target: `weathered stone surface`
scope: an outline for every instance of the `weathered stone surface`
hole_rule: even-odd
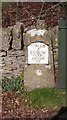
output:
[[[24,51],[22,50],[9,50],[11,51],[7,51],[7,55],[10,56],[15,56],[13,57],[18,56],[24,56]]]
[[[7,52],[5,51],[0,51],[0,57],[6,57],[7,56]]]
[[[52,31],[53,35],[52,33],[53,46],[55,48],[59,47],[58,46],[58,37],[59,31],[58,30],[58,26],[57,26],[53,28]]]
[[[11,73],[3,73],[3,77],[5,77],[10,79],[15,76]]]
[[[7,29],[5,28],[2,29],[2,49],[4,50],[8,50],[9,48],[9,42],[10,32],[12,28],[13,27],[8,27]]]
[[[37,20],[36,25],[37,29],[46,29],[47,27],[47,26],[44,20]]]
[[[26,34],[28,33],[26,32],[30,30],[31,27],[31,29],[35,29],[35,27],[33,24],[32,28],[30,25],[29,27],[24,29],[23,37],[24,43],[24,50],[19,50],[21,47],[21,34],[20,29],[21,23],[18,22],[15,26],[12,26],[7,28],[3,28],[1,32],[1,30],[0,28],[0,38],[2,37],[1,41],[0,42],[1,43],[0,46],[0,75],[4,76],[8,78],[9,78],[22,74],[24,70],[24,66],[27,72],[28,68],[28,66],[30,67],[30,64],[29,66],[28,64],[28,60],[27,62],[28,58],[27,57],[28,53],[27,48],[31,43],[39,41],[40,43],[41,41],[45,44],[49,46],[49,56],[48,60],[50,64],[49,63],[46,67],[46,65],[44,65],[46,70],[48,69],[50,72],[51,68],[53,71],[53,52],[54,54],[54,62],[55,64],[58,60],[58,26],[55,27],[49,30],[46,30],[46,31],[43,36],[38,34],[39,35],[31,36],[30,34]],[[46,23],[45,25],[44,21],[36,21],[39,22],[35,24],[37,24],[36,28],[37,30],[40,29],[46,29]],[[14,42],[13,40],[12,42],[13,46],[12,44],[13,49],[8,50],[10,46],[9,41],[10,43],[9,37],[10,39],[10,32],[13,28],[13,33],[12,33]],[[31,76],[31,72],[30,70],[30,74],[28,70],[28,72]],[[53,41],[53,49],[52,47],[52,43]],[[19,36],[20,34],[20,38]],[[50,39],[51,37],[52,39]],[[50,41],[52,40],[52,42]],[[2,32],[2,35],[1,33]],[[19,41],[16,41],[17,40]]]
[[[50,36],[51,38],[51,33],[46,30],[43,36],[41,35],[30,36],[32,35],[27,33],[29,32],[26,33],[24,40],[25,39],[27,45],[31,44],[31,42],[41,41],[48,45],[51,44],[49,42]],[[44,28],[43,30],[45,30]]]
[[[2,28],[0,28],[0,50],[2,50]]]
[[[18,21],[18,24],[17,22],[13,29],[13,41],[12,48],[15,49],[21,49],[21,40],[23,36],[20,34],[24,34],[22,33],[21,32],[21,25]]]
[[[48,87],[51,88],[49,87],[54,87],[55,85],[54,79],[54,75],[53,70],[49,67],[53,67],[51,66],[47,65],[49,66],[45,65],[47,66],[43,65],[29,65],[24,69],[25,73],[24,71],[24,77],[25,81],[24,81],[26,89],[29,91],[33,90],[35,88],[39,88],[37,87],[42,88],[46,87],[44,88]],[[37,70],[41,70],[42,74],[40,74],[42,75],[36,74]],[[48,66],[47,67],[47,68],[44,67]]]
[[[7,56],[6,56],[1,59],[2,63],[0,65],[3,69],[3,75],[4,77],[8,77],[9,78],[14,76],[15,77],[21,74],[22,74],[24,67],[24,62],[25,60],[24,55],[24,51],[20,50],[16,51],[17,50],[9,50],[11,51],[7,51]],[[4,63],[6,64],[3,64]]]
[[[43,65],[43,63],[39,63],[39,61],[37,64],[33,63],[31,65],[31,62],[28,66],[28,59],[29,55],[30,54],[26,53],[30,51],[28,49],[25,54],[27,55],[26,58],[26,60],[24,72],[24,77],[25,83],[24,81],[26,89],[29,91],[34,90],[32,89],[36,88],[40,87],[38,88],[49,87],[55,87],[54,75],[53,60],[53,55],[52,46],[51,37],[51,33],[50,31],[46,31],[43,35],[44,36],[40,35],[36,35],[32,36],[31,34],[29,35],[27,31],[26,38],[24,39],[28,40],[27,45],[29,45],[33,43],[39,43],[43,42],[44,44],[45,46],[45,44],[48,45],[48,64],[44,63]],[[40,56],[43,49],[40,49],[40,52],[38,47],[38,51],[36,51],[38,53],[35,53],[35,48],[34,49],[32,52],[36,54],[38,54],[38,56],[36,56],[36,61],[38,57],[39,59],[39,55]],[[34,58],[34,55],[33,56]]]
[[[55,52],[54,55],[54,60],[57,61],[58,61],[58,52]]]

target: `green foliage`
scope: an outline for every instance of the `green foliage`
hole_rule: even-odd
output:
[[[2,79],[2,87],[3,93],[5,91],[9,91],[13,92],[14,91],[18,91],[22,92],[24,88],[24,80],[23,76],[18,76],[17,78],[9,79]]]
[[[19,76],[16,78],[14,78],[10,80],[11,79],[2,79],[2,85],[3,93],[5,91],[9,91],[14,92],[19,91],[20,94],[21,92],[25,100],[26,105],[32,107],[34,107],[37,108],[35,107],[39,108],[37,107],[41,108],[45,108],[43,107],[49,108],[60,107],[65,105],[65,91],[63,89],[49,88],[39,88],[34,90],[30,92],[25,91],[24,86],[24,80],[23,76]]]
[[[27,99],[27,101],[31,101],[30,104],[31,102],[31,106],[38,107],[54,107],[58,106],[58,107],[66,105],[65,104],[65,91],[61,89],[45,88],[47,89],[43,88],[40,88],[42,89],[36,89],[32,91],[29,93],[28,94],[26,97]]]

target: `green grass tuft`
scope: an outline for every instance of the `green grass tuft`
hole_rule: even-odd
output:
[[[65,104],[65,94],[64,90],[60,89],[56,89],[48,88],[44,89],[46,88],[42,88],[40,89],[36,89],[28,93],[27,97],[28,101],[31,101],[31,105],[34,107],[53,107],[56,106],[54,107],[59,106],[64,106]]]
[[[6,78],[2,79],[2,88],[3,92],[8,91],[12,91],[10,92],[17,91],[22,92],[24,89],[24,80],[23,76],[18,76],[18,77],[11,79],[11,80]]]

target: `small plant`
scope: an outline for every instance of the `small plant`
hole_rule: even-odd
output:
[[[28,93],[26,96],[27,101],[32,101],[30,102],[29,102],[31,106],[36,107],[43,107],[41,108],[46,107],[53,107],[51,108],[58,106],[59,107],[63,105],[64,107],[65,103],[65,91],[63,89],[49,88],[39,88],[37,89],[36,89]]]
[[[20,91],[21,93],[24,89],[24,80],[23,76],[18,76],[18,77],[10,79],[5,78],[3,79],[2,80],[2,88],[3,92],[8,91],[12,91],[10,92],[16,91]]]

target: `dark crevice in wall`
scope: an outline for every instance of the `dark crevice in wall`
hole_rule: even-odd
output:
[[[23,25],[21,25],[20,29],[21,31],[21,35],[20,33],[21,37],[21,51],[24,47],[23,35],[24,30]]]
[[[10,32],[9,39],[8,38],[9,44],[9,49],[7,50],[11,50],[12,48],[13,36],[13,27]]]

